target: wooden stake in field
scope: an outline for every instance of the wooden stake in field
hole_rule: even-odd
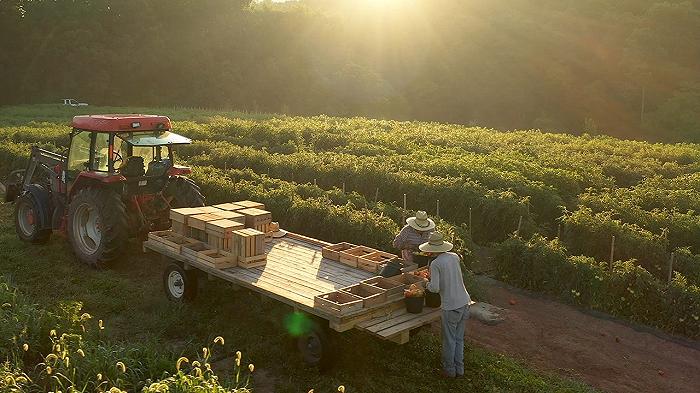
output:
[[[672,252],[670,256],[668,271],[668,283],[671,283],[673,274],[673,266],[675,254],[675,252]]]
[[[558,224],[557,233],[557,239],[560,239],[561,233],[561,224]]]
[[[379,188],[378,186],[375,193],[375,196],[374,200],[376,204],[378,202]]]
[[[406,218],[406,195],[404,192],[403,197],[403,207],[402,220],[403,222]]]
[[[520,236],[520,232],[522,224],[522,216],[520,216],[519,219],[517,228],[516,233],[516,237],[518,237]]]
[[[440,215],[440,203],[439,198],[436,202],[436,217],[439,217]]]
[[[317,186],[317,180],[315,177],[313,181],[314,186]]]
[[[470,206],[469,210],[469,214],[468,218],[469,222],[468,221],[469,237],[471,240],[472,236],[472,209]]]
[[[615,246],[615,237],[616,236],[612,235],[611,242],[611,247],[609,263],[609,270],[612,271],[613,267],[614,256]]]
[[[344,181],[342,184],[342,192],[345,193],[346,193],[346,186]]]

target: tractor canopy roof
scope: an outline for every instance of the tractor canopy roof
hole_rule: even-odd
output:
[[[141,131],[118,133],[116,135],[123,140],[135,146],[156,146],[173,145],[190,144],[191,140],[183,136],[165,130],[157,131]]]
[[[75,116],[72,122],[72,126],[77,129],[83,130],[103,132],[147,131],[157,130],[160,131],[167,131],[171,130],[171,122],[169,118],[165,116],[153,115],[131,114],[107,114],[103,115],[91,115]]]

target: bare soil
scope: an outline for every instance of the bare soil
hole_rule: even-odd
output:
[[[598,317],[566,305],[529,294],[522,290],[510,288],[503,284],[490,280],[485,289],[488,293],[491,304],[506,309],[505,321],[495,326],[487,326],[475,320],[470,320],[467,327],[467,341],[477,346],[520,359],[535,369],[550,371],[582,381],[602,390],[612,392],[700,392],[700,342],[680,340],[646,329],[637,329],[609,318]]]

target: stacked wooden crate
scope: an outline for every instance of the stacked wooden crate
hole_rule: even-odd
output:
[[[265,244],[266,236],[272,237],[268,226],[272,221],[271,213],[264,210],[264,204],[248,200],[203,207],[171,209],[170,215],[173,225],[173,231],[154,233],[148,236],[152,240],[165,244],[175,252],[185,255],[217,268],[225,268],[239,265],[246,268],[264,265],[266,261]]]
[[[232,232],[231,251],[237,258],[239,266],[246,268],[262,266],[266,264],[265,243],[265,234],[253,228],[244,228]]]
[[[270,225],[272,221],[272,216],[270,212],[259,208],[247,208],[236,211],[245,216],[245,226],[259,231],[265,234],[265,241],[270,241],[272,238],[272,233],[270,229]]]
[[[207,241],[209,245],[215,249],[230,252],[231,250],[231,243],[234,230],[235,231],[244,228],[244,224],[228,219],[221,219],[207,222],[206,221],[205,228],[207,235]]]
[[[191,234],[189,230],[188,223],[189,217],[200,214],[204,214],[206,212],[201,207],[197,207],[193,208],[186,208],[170,209],[170,218],[172,222],[172,231],[186,237],[190,237]]]

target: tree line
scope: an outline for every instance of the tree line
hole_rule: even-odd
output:
[[[605,133],[627,138],[700,142],[700,1],[680,0],[413,0],[378,2],[359,0],[305,0],[283,3],[224,0],[0,0],[0,104],[51,102],[70,97],[104,105],[191,106],[306,115],[315,114],[425,120],[479,125],[503,129],[537,129],[588,134]]]

